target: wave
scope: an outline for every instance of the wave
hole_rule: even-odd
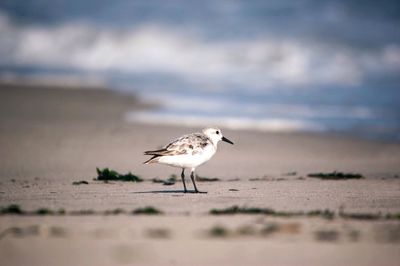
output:
[[[116,27],[109,21],[104,24],[71,19],[57,24],[31,24],[17,23],[0,10],[0,80],[11,82],[23,78],[27,83],[44,82],[63,84],[72,84],[77,87],[81,84],[109,85],[113,88],[133,92],[148,100],[162,103],[162,111],[143,113],[128,113],[125,118],[129,121],[139,121],[149,123],[185,124],[193,126],[216,124],[229,128],[254,129],[273,131],[322,131],[347,128],[360,128],[366,131],[376,127],[391,130],[397,134],[399,126],[398,95],[397,87],[400,70],[400,46],[395,38],[384,39],[371,46],[338,41],[333,38],[301,38],[297,35],[285,34],[271,34],[262,29],[262,34],[246,34],[248,24],[241,25],[241,34],[225,36],[216,36],[199,31],[192,24],[183,26],[152,20],[139,19],[131,26]],[[201,106],[192,103],[202,102]],[[332,34],[332,29],[325,34]]]
[[[366,50],[362,52],[343,46],[338,46],[298,40],[288,38],[267,36],[250,38],[213,39],[205,38],[193,30],[154,23],[139,24],[134,27],[121,29],[109,27],[100,28],[92,24],[80,22],[71,22],[59,25],[22,25],[13,23],[6,14],[0,13],[0,35],[8,37],[0,39],[0,54],[3,66],[34,66],[65,69],[70,68],[91,73],[108,73],[114,71],[125,73],[165,73],[203,84],[226,84],[217,88],[230,90],[227,84],[238,84],[252,90],[282,87],[337,86],[355,86],[361,84],[365,78],[379,66],[379,71],[388,72],[398,71],[400,66],[400,47],[396,45],[385,45],[371,51]]]
[[[212,116],[190,115],[178,114],[180,115],[146,112],[141,112],[133,111],[125,114],[125,121],[129,122],[159,125],[174,125],[192,127],[204,127],[212,125],[217,125],[224,128],[235,130],[256,130],[272,132],[285,132],[306,131],[321,132],[325,130],[325,128],[318,124],[297,119],[264,119],[244,118],[229,116],[218,116],[220,117]]]
[[[210,96],[198,95],[193,96],[182,93],[177,94],[169,93],[157,93],[153,92],[142,95],[144,100],[149,101],[157,101],[162,107],[162,112],[177,113],[193,113],[206,115],[210,116],[215,114],[226,115],[244,116],[256,118],[271,117],[276,117],[293,119],[297,118],[306,119],[327,119],[331,118],[352,119],[376,119],[377,115],[374,110],[364,106],[353,105],[349,106],[336,104],[326,105],[318,104],[296,103],[276,103],[266,100],[262,100],[262,94],[257,97],[258,102],[247,100],[233,100],[225,95],[219,96],[214,95]]]

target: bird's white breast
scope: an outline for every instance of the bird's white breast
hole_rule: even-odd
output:
[[[207,161],[215,154],[216,150],[216,148],[212,144],[204,147],[201,152],[197,152],[179,155],[169,156],[163,156],[159,159],[158,163],[166,164],[172,166],[184,168],[195,168],[200,165],[201,165]]]

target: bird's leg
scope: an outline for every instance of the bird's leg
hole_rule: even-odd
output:
[[[195,171],[196,170],[192,169],[191,174],[190,176],[193,184],[194,185],[195,193],[206,193],[208,192],[199,191],[196,186],[195,179]]]
[[[181,176],[183,185],[184,187],[184,193],[188,193],[187,192],[185,181],[185,177],[184,172],[185,168],[182,168]]]
[[[195,193],[199,193],[199,192],[196,186],[195,179],[194,169],[192,169],[191,174],[191,179],[194,186],[195,192]]]

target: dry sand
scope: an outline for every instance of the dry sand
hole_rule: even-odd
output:
[[[212,208],[225,208],[233,205],[253,207],[270,208],[281,211],[303,211],[328,209],[336,213],[342,206],[347,212],[364,213],[400,213],[400,143],[369,141],[340,136],[293,133],[273,133],[223,130],[224,134],[235,142],[234,147],[221,142],[217,155],[209,162],[198,169],[199,175],[220,178],[218,182],[199,182],[198,187],[209,194],[183,194],[181,182],[168,187],[150,180],[155,177],[166,179],[172,174],[179,174],[179,169],[156,165],[141,165],[146,158],[142,154],[143,150],[156,148],[181,135],[196,129],[124,123],[123,113],[130,110],[142,110],[150,107],[134,98],[100,89],[45,88],[2,85],[0,91],[0,207],[17,204],[27,211],[41,208],[102,211],[120,208],[127,211],[146,206],[153,206],[165,212],[162,216],[105,215],[61,216],[0,216],[0,265],[109,265],[129,264],[150,265],[397,265],[400,260],[400,220],[386,220],[370,221],[338,218],[334,219],[295,217],[289,218],[260,215],[214,216],[207,214]],[[130,171],[146,179],[143,183],[94,181],[96,167],[109,167],[123,173]],[[339,181],[325,181],[306,177],[307,173],[333,170],[362,173],[366,179]],[[227,233],[224,237],[211,236],[208,232],[217,225],[225,229]],[[87,180],[89,185],[74,186],[72,181]],[[271,233],[265,233],[265,228],[272,228]],[[295,170],[296,175],[284,175]],[[254,178],[262,179],[257,181],[249,181]]]

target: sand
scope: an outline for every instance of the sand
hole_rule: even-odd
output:
[[[182,193],[182,184],[178,182],[170,187],[150,181],[155,177],[165,179],[172,174],[179,174],[179,169],[158,165],[142,165],[147,157],[142,155],[143,151],[161,146],[178,136],[200,129],[192,128],[125,123],[124,112],[154,107],[133,97],[98,88],[80,89],[7,85],[2,84],[0,91],[0,207],[17,204],[24,210],[33,211],[42,208],[72,210],[91,210],[98,212],[120,208],[128,212],[120,215],[83,215],[29,216],[7,215],[0,216],[0,265],[113,265],[126,264],[155,265],[397,265],[400,258],[400,221],[395,219],[359,220],[337,217],[340,209],[353,213],[400,213],[400,143],[363,140],[345,136],[302,133],[276,133],[223,130],[224,135],[235,142],[234,146],[221,142],[218,152],[211,161],[198,169],[199,176],[220,178],[218,182],[198,182],[198,189],[209,192],[205,194]],[[213,216],[208,213],[212,208],[225,208],[233,205],[274,209],[278,211],[305,211],[330,209],[336,216],[332,221],[321,217],[273,217],[262,215]],[[146,181],[139,183],[94,181],[96,167],[109,167],[123,173],[131,172],[139,175]],[[308,173],[334,171],[362,173],[366,178],[360,180],[328,181],[306,177]],[[134,216],[129,211],[145,206],[153,206],[165,212],[160,216]],[[210,230],[218,225],[228,232],[222,237],[210,236]],[[90,184],[75,186],[71,182],[85,180]],[[250,233],[243,233],[242,227],[249,228]],[[274,228],[271,233],[265,233],[265,228]],[[326,232],[329,239],[321,238]]]

